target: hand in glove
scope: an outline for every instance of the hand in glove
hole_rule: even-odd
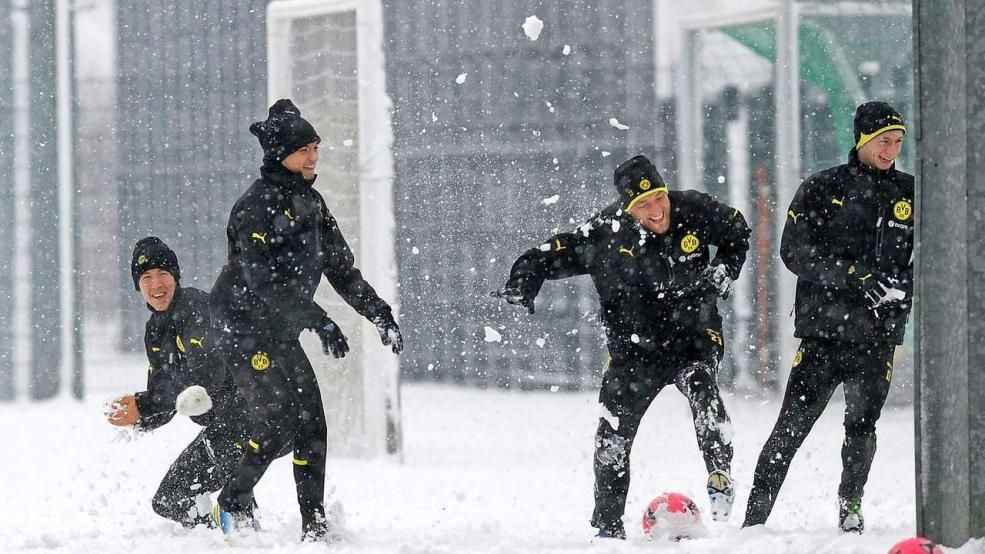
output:
[[[347,339],[334,321],[325,315],[314,330],[321,341],[323,350],[326,355],[330,355],[336,358],[343,358],[349,350]]]
[[[903,302],[906,298],[906,293],[903,289],[898,279],[878,274],[871,274],[866,277],[861,279],[861,289],[864,296],[869,303],[869,307],[874,310],[888,304]]]
[[[531,315],[535,312],[534,303],[534,299],[529,297],[518,288],[514,286],[508,285],[501,289],[490,293],[490,297],[499,298],[505,300],[510,304],[522,306],[526,308]]]
[[[717,265],[710,265],[705,268],[700,275],[699,278],[711,285],[722,299],[727,299],[732,291],[734,281],[729,274],[727,267],[721,263]]]
[[[403,340],[399,328],[392,315],[387,315],[373,320],[382,342],[386,346],[390,346],[393,354],[400,354],[403,349]]]

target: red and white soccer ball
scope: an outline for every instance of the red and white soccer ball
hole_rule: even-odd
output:
[[[900,542],[891,547],[888,554],[943,554],[943,550],[930,540],[922,537],[914,537]]]
[[[642,525],[644,535],[652,539],[665,537],[675,541],[703,536],[705,531],[700,512],[695,503],[684,494],[669,492],[661,495],[652,500],[643,514]]]

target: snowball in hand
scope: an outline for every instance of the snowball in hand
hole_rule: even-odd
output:
[[[191,417],[201,415],[209,411],[212,407],[212,400],[204,387],[197,385],[192,385],[180,393],[176,400],[176,409],[179,414]]]
[[[532,41],[536,41],[538,38],[544,26],[544,22],[535,15],[531,15],[525,19],[522,27],[527,37]]]

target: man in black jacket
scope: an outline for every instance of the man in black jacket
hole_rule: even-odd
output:
[[[901,344],[911,304],[914,207],[914,177],[894,168],[906,130],[901,114],[884,102],[868,102],[857,107],[854,123],[855,146],[850,153],[848,163],[812,175],[802,183],[789,208],[781,242],[781,256],[786,266],[797,275],[795,335],[803,340],[796,352],[778,420],[758,460],[744,525],[765,524],[793,457],[825,407],[837,386],[843,383],[846,402],[842,456],[843,470],[839,492],[839,520],[842,531],[862,533],[864,525],[860,507],[864,487],[876,448],[875,427],[890,387],[895,346]]]
[[[202,524],[212,526],[209,493],[219,490],[232,474],[240,461],[246,440],[245,405],[230,375],[214,355],[214,334],[209,318],[208,295],[195,288],[179,286],[180,271],[176,254],[157,237],[147,237],[137,242],[132,255],[131,272],[135,288],[140,291],[151,313],[144,335],[145,348],[150,364],[146,390],[117,399],[108,415],[109,423],[119,426],[131,426],[140,431],[149,431],[168,423],[174,416],[178,398],[200,406],[188,406],[193,421],[204,428],[171,465],[152,500],[153,509],[160,515],[189,527]],[[203,387],[204,391],[194,389],[182,392],[194,386]]]
[[[743,265],[748,247],[749,230],[740,212],[696,191],[669,191],[653,164],[642,155],[622,163],[615,171],[615,184],[621,199],[572,232],[555,235],[539,247],[527,251],[514,264],[507,284],[493,295],[534,310],[534,300],[545,281],[585,274],[590,275],[598,292],[611,361],[603,377],[599,400],[603,410],[595,439],[595,511],[591,522],[601,537],[626,538],[622,521],[629,484],[629,465],[631,446],[643,415],[661,389],[672,383],[687,397],[693,412],[697,437],[709,475],[708,484],[715,520],[727,520],[734,495],[729,474],[732,455],[730,423],[715,380],[724,345],[716,297],[727,297]],[[717,246],[716,258],[711,259],[708,246]]]
[[[389,305],[379,297],[354,265],[354,257],[320,194],[313,188],[320,138],[291,100],[279,100],[269,109],[267,120],[251,124],[250,131],[258,138],[264,153],[261,175],[233,206],[227,228],[229,258],[214,286],[210,305],[215,326],[223,331],[219,344],[221,357],[231,371],[247,403],[250,416],[250,437],[242,465],[220,494],[218,515],[224,533],[252,527],[251,501],[253,488],[282,447],[294,445],[294,474],[302,520],[302,540],[330,540],[334,538],[324,516],[324,488],[327,432],[322,402],[314,372],[300,344],[299,333],[308,328],[319,335],[325,354],[340,358],[349,350],[344,334],[313,299],[322,274],[349,305],[376,325],[383,343],[399,354],[403,342]]]

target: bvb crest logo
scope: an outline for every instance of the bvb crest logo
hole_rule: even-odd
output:
[[[175,339],[176,341],[176,345],[179,350],[181,353],[185,353],[186,349],[180,335],[176,335]]]
[[[905,221],[909,219],[912,215],[912,207],[910,203],[904,200],[901,200],[894,205],[893,213],[897,220],[901,221]]]
[[[139,256],[137,262],[138,265],[142,265],[147,262],[147,257],[143,254]]]
[[[799,366],[803,359],[803,350],[799,348],[795,355],[792,366],[795,368]]]
[[[650,189],[652,185],[651,186],[651,182],[647,179],[645,178],[640,181],[639,186],[640,190],[646,191]]]
[[[251,360],[251,364],[254,369],[258,371],[263,371],[269,368],[270,364],[270,361],[267,353],[263,352],[257,352],[252,356]]]
[[[700,244],[700,240],[693,234],[688,234],[682,239],[680,244],[682,249],[685,253],[689,254],[693,252],[698,248]]]

